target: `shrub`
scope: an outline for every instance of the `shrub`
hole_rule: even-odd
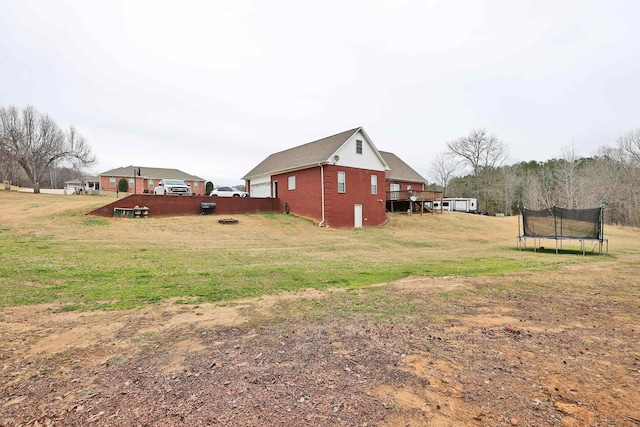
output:
[[[129,190],[129,186],[128,179],[124,178],[122,178],[119,180],[118,187],[118,191],[121,192],[126,192]]]

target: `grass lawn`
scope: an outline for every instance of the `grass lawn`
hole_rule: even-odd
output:
[[[1,225],[0,232],[0,306],[46,303],[57,303],[60,311],[130,308],[169,299],[179,303],[230,302],[238,299],[304,289],[361,288],[410,276],[497,276],[517,272],[545,272],[576,263],[605,263],[614,261],[616,253],[633,250],[626,231],[613,227],[604,229],[611,241],[611,256],[536,253],[516,250],[517,217],[498,218],[456,213],[418,216],[392,215],[386,226],[363,229],[321,229],[304,219],[282,214],[239,215],[239,225],[220,225],[215,216],[152,217],[146,219],[104,218],[86,216],[86,212],[107,201],[101,197],[39,195],[2,192],[0,196]]]

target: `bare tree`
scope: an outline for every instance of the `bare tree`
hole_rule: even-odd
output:
[[[37,112],[33,107],[29,106],[20,111],[14,106],[0,108],[0,141],[2,145],[1,151],[12,161],[16,163],[25,171],[33,185],[34,193],[40,193],[40,182],[51,165],[56,163],[61,164],[68,163],[74,167],[85,167],[94,164],[96,160],[86,140],[76,132],[75,128],[71,127],[67,132],[63,132],[54,120],[48,116]]]
[[[522,192],[522,207],[536,210],[546,206],[543,202],[544,199],[543,194],[544,193],[542,181],[538,173],[527,171],[523,179],[524,181]]]
[[[471,131],[469,135],[447,143],[447,146],[452,155],[459,157],[470,167],[474,176],[477,176],[481,168],[489,167],[493,168],[501,166],[507,158],[509,153],[507,146],[493,134],[488,133],[485,129],[477,129]]]
[[[622,136],[618,138],[617,143],[619,147],[625,155],[630,160],[637,165],[640,165],[640,128],[638,128],[630,131]]]
[[[523,184],[523,177],[518,172],[516,168],[512,166],[511,167],[507,166],[499,169],[500,175],[499,185],[497,187],[497,199],[502,205],[502,212],[509,214],[514,212],[515,205],[517,205],[518,196]]]
[[[488,177],[494,175],[492,170],[502,165],[508,156],[508,147],[493,134],[488,133],[485,129],[477,129],[471,131],[469,135],[447,143],[447,146],[452,156],[459,158],[463,164],[464,163],[471,168],[473,193],[478,199],[478,207],[487,210],[491,207],[488,206],[489,201],[487,197],[491,193],[492,189],[483,187],[481,192],[480,174],[487,174]]]
[[[562,156],[559,162],[558,162],[554,172],[556,195],[555,199],[560,206],[564,206],[572,209],[577,207],[576,201],[581,189],[579,169],[580,158],[576,149],[574,142],[569,145],[561,149]]]
[[[431,162],[431,178],[433,178],[436,184],[441,187],[445,194],[448,184],[455,175],[456,171],[458,168],[458,162],[448,153],[439,153]]]

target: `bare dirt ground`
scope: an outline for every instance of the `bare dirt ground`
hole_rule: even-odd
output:
[[[425,312],[404,319],[379,321],[370,316],[345,315],[326,307],[347,298],[359,299],[358,293],[311,291],[247,301],[234,306],[162,304],[131,311],[76,313],[53,313],[50,306],[6,308],[0,313],[2,350],[0,354],[0,426],[85,425],[123,426],[136,425],[221,425],[230,426],[310,425],[321,426],[640,426],[640,343],[638,294],[629,296],[625,286],[635,279],[632,273],[611,275],[614,263],[575,265],[549,276],[522,275],[493,278],[438,278],[414,277],[382,285],[381,292],[421,303]],[[532,292],[491,292],[515,284]],[[538,289],[541,282],[557,282],[547,291]],[[325,308],[313,313],[313,301],[326,304]],[[613,299],[598,296],[613,291]],[[455,292],[456,298],[441,298]],[[626,260],[637,265],[639,258]]]

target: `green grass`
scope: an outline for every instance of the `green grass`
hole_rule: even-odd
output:
[[[232,253],[216,250],[189,251],[188,255],[177,252],[174,257],[164,249],[147,249],[143,251],[128,253],[104,250],[94,245],[57,243],[49,238],[33,238],[29,241],[21,236],[11,242],[0,238],[0,248],[10,246],[15,249],[4,256],[5,262],[0,267],[0,277],[4,277],[0,293],[4,304],[29,304],[64,301],[71,307],[102,308],[127,308],[159,301],[168,298],[187,298],[197,301],[224,301],[308,288],[322,290],[331,287],[360,287],[376,283],[390,282],[410,275],[447,276],[500,275],[523,270],[540,270],[554,264],[541,265],[528,259],[496,257],[470,258],[460,261],[431,259],[423,254],[402,262],[382,263],[355,259],[329,263],[317,258],[317,251],[306,252],[284,249],[263,252],[248,265],[241,260],[255,258],[253,251],[236,251]],[[215,265],[208,263],[212,258],[216,260]]]
[[[33,226],[3,227],[0,231],[0,306],[59,303],[58,311],[132,308],[169,299],[185,304],[197,304],[203,302],[231,302],[239,299],[310,288],[320,290],[332,288],[365,289],[373,284],[390,282],[408,276],[502,276],[519,272],[540,272],[561,268],[573,263],[600,262],[608,259],[598,256],[552,255],[515,250],[512,240],[504,244],[489,243],[493,239],[473,237],[466,241],[446,230],[440,233],[437,227],[427,229],[416,221],[439,221],[438,227],[458,227],[458,224],[442,223],[449,218],[440,216],[409,220],[392,221],[389,226],[359,230],[319,230],[307,220],[285,214],[263,214],[247,219],[264,225],[255,229],[243,229],[240,224],[211,231],[213,220],[201,226],[207,217],[189,218],[194,225],[181,227],[181,221],[153,218],[143,222],[86,217],[82,208],[62,209],[57,215],[35,217]],[[490,232],[492,224],[486,225],[487,218],[468,216],[450,216],[450,221],[470,221],[474,229]],[[221,242],[217,245],[192,244],[185,232],[197,239],[204,233]],[[69,232],[63,234],[46,226],[61,221],[69,223]],[[119,227],[129,227],[134,236],[125,233],[121,240],[103,237],[119,231]]]

